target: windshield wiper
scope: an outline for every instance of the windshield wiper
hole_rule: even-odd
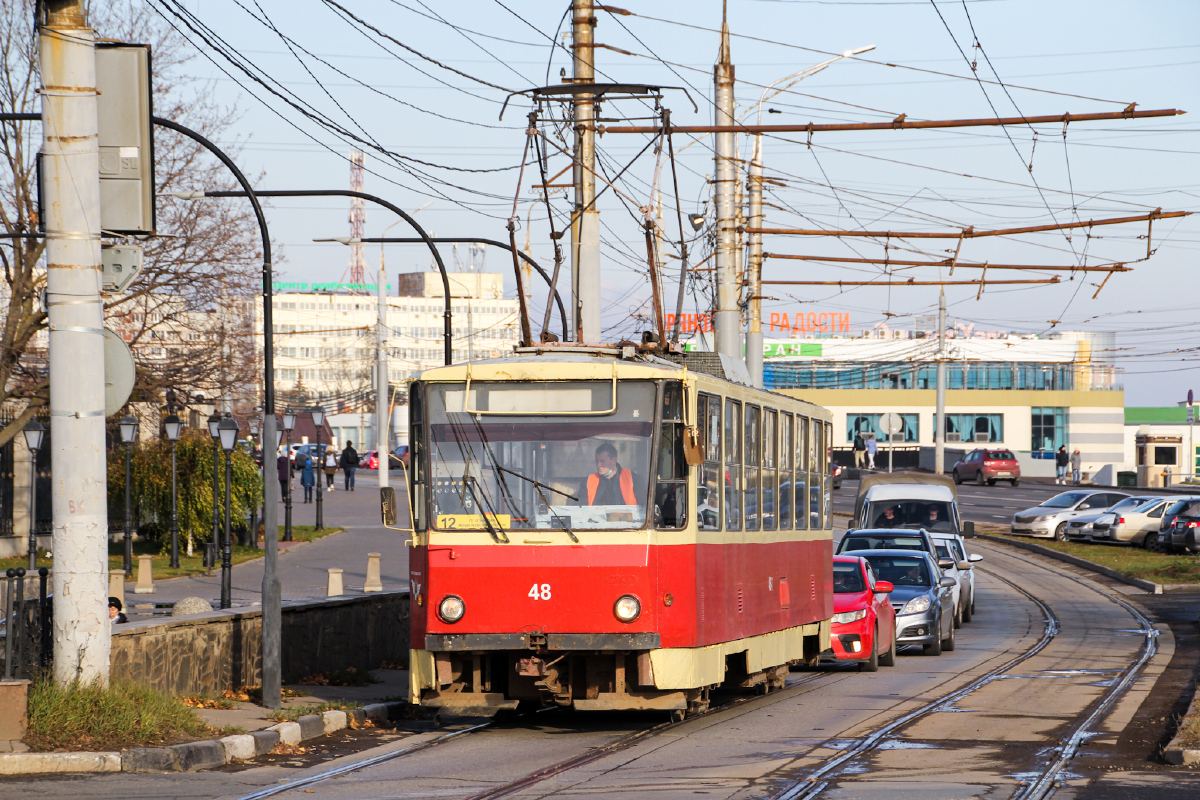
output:
[[[517,472],[499,465],[493,461],[493,467],[499,471],[506,473],[532,484],[536,487],[547,489],[557,494],[561,495],[578,502],[578,497],[569,493],[538,481],[523,475]],[[543,500],[547,499],[543,496]]]
[[[495,526],[489,514],[493,513],[489,502],[485,508],[473,486],[477,481],[474,477],[464,473],[463,480],[464,486],[474,499],[476,505],[481,511],[484,524],[489,533],[495,542],[500,543],[509,543],[510,541],[505,533]]]

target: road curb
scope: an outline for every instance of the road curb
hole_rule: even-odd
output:
[[[1104,575],[1117,581],[1140,588],[1152,594],[1161,594],[1165,591],[1163,585],[1149,581],[1130,577],[1112,569],[1076,556],[1063,553],[1029,542],[1015,541],[988,534],[976,533],[975,538],[1032,552]]]
[[[1174,765],[1200,765],[1200,749],[1184,747],[1178,735],[1164,748],[1163,757],[1168,763]],[[1194,696],[1185,718],[1200,714],[1200,691]]]
[[[246,761],[270,752],[280,743],[297,744],[364,723],[368,719],[389,719],[407,704],[398,702],[372,704],[360,709],[327,711],[317,715],[301,716],[298,722],[283,722],[261,731],[158,748],[133,748],[119,752],[0,753],[0,775],[118,772],[187,772],[220,767],[236,761]]]

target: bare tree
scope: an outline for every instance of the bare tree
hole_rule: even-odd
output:
[[[106,297],[106,313],[132,347],[138,367],[133,399],[154,400],[169,388],[181,396],[199,392],[246,402],[254,399],[258,361],[252,318],[245,315],[246,302],[257,291],[262,257],[256,221],[246,201],[213,199],[193,203],[162,196],[157,205],[158,236],[146,240],[143,271],[125,295]],[[0,432],[0,444],[13,437],[35,411],[48,403],[44,315],[38,297],[44,283],[43,240],[27,236],[37,232],[37,201],[34,163],[42,133],[37,122],[4,122],[0,124],[0,148],[5,162],[0,168],[0,221],[11,238],[0,243],[4,273],[3,300],[7,301],[0,338],[0,401],[23,400],[29,407]],[[152,46],[154,113],[174,120],[212,139],[221,139],[237,115],[216,102],[212,85],[187,76],[186,66],[194,54],[161,17],[137,0],[118,0],[92,6],[90,24],[101,38]],[[32,0],[8,0],[0,10],[0,103],[5,111],[38,112],[38,62]],[[183,189],[211,191],[238,188],[226,169],[191,139],[164,129],[155,129],[155,181],[160,192]],[[224,148],[236,157],[239,147]]]

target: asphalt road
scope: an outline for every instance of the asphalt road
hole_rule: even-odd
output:
[[[1130,733],[1154,728],[1153,716],[1172,706],[1152,690],[1176,654],[1172,629],[1160,624],[1152,638],[1137,608],[1138,594],[1063,565],[975,541],[968,549],[982,554],[976,618],[958,631],[957,648],[936,658],[903,651],[898,665],[869,675],[839,666],[792,674],[789,689],[751,698],[675,726],[652,730],[630,746],[610,752],[603,749],[662,722],[661,715],[572,713],[552,710],[452,739],[427,749],[315,783],[305,783],[324,771],[440,736],[446,731],[416,731],[366,752],[348,754],[315,764],[305,759],[185,775],[114,775],[38,778],[0,784],[0,795],[25,797],[153,798],[243,798],[266,787],[279,787],[283,798],[467,798],[479,796],[548,797],[579,795],[672,798],[759,798],[815,789],[826,798],[923,798],[1013,797],[1052,768],[1068,741],[1079,749],[1052,777],[1061,783],[1054,797],[1126,797],[1143,789],[1156,798],[1200,798],[1200,774],[1156,766],[1144,756],[1129,757]],[[1137,772],[1112,772],[1115,763]]]

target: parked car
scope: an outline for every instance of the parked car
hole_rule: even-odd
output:
[[[1193,502],[1200,501],[1200,497],[1180,497],[1174,499],[1164,511],[1157,535],[1147,534],[1144,541],[1146,549],[1156,552],[1174,552],[1172,536],[1176,522],[1180,516],[1180,512],[1186,509]]]
[[[1064,540],[1067,523],[1071,520],[1089,513],[1096,514],[1127,498],[1128,494],[1120,492],[1089,490],[1075,490],[1058,494],[1038,506],[1021,511],[1014,515],[1011,527],[1012,534]]]
[[[929,533],[924,530],[903,530],[870,529],[847,531],[838,544],[835,553],[839,555],[846,554],[861,555],[860,551],[879,549],[915,551],[923,552],[934,558],[938,558],[936,547]]]
[[[829,474],[831,478],[832,490],[840,490],[842,485],[842,481],[844,470],[842,466],[830,462],[829,469]]]
[[[363,469],[374,470],[378,469],[379,459],[377,450],[372,450],[360,457],[359,468]],[[394,453],[389,453],[388,458],[389,470],[394,469],[398,469],[402,462],[406,468],[408,464],[407,457],[407,447],[404,447],[405,453],[403,459]]]
[[[928,553],[898,550],[878,550],[862,553],[862,557],[869,562],[880,580],[886,580],[894,586],[889,598],[896,614],[896,641],[898,645],[921,644],[926,655],[940,656],[942,650],[955,650],[955,630],[953,622],[952,591],[955,582],[952,577],[944,575]]]
[[[1068,524],[1064,534],[1068,540],[1108,543],[1129,544],[1136,535],[1139,546],[1146,533],[1152,530],[1157,531],[1162,514],[1167,504],[1165,499],[1157,497],[1136,496],[1123,499],[1102,513],[1077,517]]]
[[[1200,500],[1192,499],[1174,510],[1170,539],[1171,549],[1176,552],[1196,553],[1200,551],[1200,504]]]
[[[930,536],[937,550],[940,565],[944,563],[943,559],[949,558],[955,565],[943,571],[956,579],[957,586],[954,592],[955,608],[954,620],[957,628],[963,623],[970,622],[975,612],[975,587],[973,563],[983,561],[983,556],[976,554],[967,555],[965,540],[960,535],[931,531]]]
[[[401,464],[407,469],[410,463],[410,450],[409,445],[400,445],[391,454],[395,460],[393,468],[397,468],[397,464]]]
[[[865,476],[860,482],[855,504],[854,527],[860,529],[922,528],[957,533],[961,533],[955,486],[950,476],[924,473],[892,473]]]
[[[833,561],[834,614],[832,618],[831,639],[833,657],[839,661],[857,661],[860,671],[873,672],[880,666],[894,666],[896,657],[895,612],[889,598],[893,585],[878,579],[871,564],[858,556],[834,556]]]
[[[1020,466],[1014,454],[1010,450],[981,448],[970,452],[961,460],[955,463],[952,469],[952,474],[956,485],[972,479],[979,485],[995,485],[998,480],[1008,481],[1014,487],[1019,485],[1021,475]]]

